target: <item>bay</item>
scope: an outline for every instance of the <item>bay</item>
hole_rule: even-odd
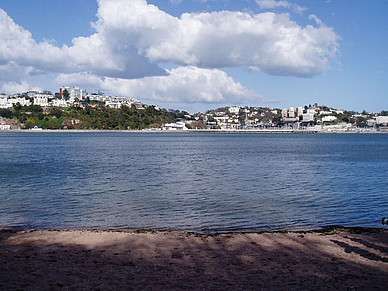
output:
[[[0,227],[33,228],[64,228],[125,229],[144,228],[201,232],[253,231],[268,230],[308,230],[335,224],[347,226],[381,227],[381,218],[388,215],[388,134],[281,134],[233,133],[139,133],[122,132],[36,133],[0,133]]]

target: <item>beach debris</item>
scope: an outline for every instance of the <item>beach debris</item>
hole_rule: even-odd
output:
[[[388,218],[384,217],[382,219],[382,223],[386,229],[387,225],[388,227]]]

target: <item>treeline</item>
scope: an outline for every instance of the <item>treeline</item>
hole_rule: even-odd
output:
[[[178,117],[183,113],[175,110],[170,111],[165,109],[159,110],[153,106],[149,106],[143,109],[137,109],[133,104],[131,107],[123,106],[118,109],[109,108],[98,104],[92,104],[82,107],[78,106],[74,106],[67,108],[51,107],[53,108],[44,108],[38,105],[24,106],[17,104],[11,109],[0,109],[0,116],[7,118],[15,118],[19,121],[21,128],[27,129],[36,126],[46,129],[120,129],[118,130],[131,129],[160,128],[165,123],[175,122]]]

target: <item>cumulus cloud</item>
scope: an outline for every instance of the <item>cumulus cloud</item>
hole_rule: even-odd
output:
[[[256,3],[259,5],[260,9],[270,9],[282,7],[281,8],[291,9],[295,12],[300,14],[304,12],[303,11],[307,10],[307,8],[299,6],[299,5],[295,3],[291,3],[287,1],[266,0],[265,0],[256,0]]]
[[[207,68],[242,67],[255,67],[270,74],[277,75],[312,76],[320,74],[329,67],[330,60],[338,49],[338,38],[333,29],[324,25],[302,27],[295,22],[291,21],[288,14],[276,14],[270,12],[252,15],[248,13],[224,11],[208,13],[185,13],[180,18],[174,17],[160,10],[156,6],[147,4],[145,0],[121,1],[100,0],[98,14],[99,19],[95,25],[97,31],[113,41],[120,38],[122,46],[134,44],[141,55],[156,62],[173,63],[179,65],[192,65]],[[316,37],[320,35],[325,37]]]
[[[108,42],[102,34],[96,33],[88,37],[80,37],[74,38],[70,47],[66,45],[60,48],[53,45],[53,40],[38,43],[33,39],[31,33],[15,23],[7,14],[4,10],[0,9],[0,35],[2,35],[2,41],[0,44],[0,78],[1,76],[1,70],[7,67],[12,71],[10,72],[19,71],[22,77],[29,76],[31,72],[39,71],[44,72],[71,73],[75,72],[90,71],[100,75],[106,75],[114,77],[133,78],[155,75],[164,75],[166,72],[157,65],[152,63],[144,57],[139,55],[136,49],[132,46],[120,47],[118,38],[113,42]],[[24,70],[20,69],[23,66]]]
[[[19,83],[15,82],[8,82],[3,84],[1,88],[2,88],[2,92],[6,93],[7,94],[11,94],[17,92],[25,92],[29,90],[36,90],[40,91],[41,89],[40,87],[32,86],[29,84],[24,80]]]
[[[221,71],[222,68],[241,67],[274,75],[284,75],[308,77],[318,75],[328,68],[338,49],[338,37],[332,28],[328,27],[314,15],[309,16],[315,23],[304,27],[291,20],[289,14],[278,14],[271,12],[256,14],[234,11],[222,11],[206,13],[185,13],[177,18],[142,0],[98,0],[97,21],[92,25],[96,32],[87,37],[75,37],[70,45],[56,46],[53,40],[37,43],[33,38],[31,33],[18,25],[0,8],[0,33],[3,37],[0,43],[0,81],[5,82],[10,89],[18,84],[23,85],[22,80],[35,75],[57,73],[61,74],[57,80],[63,80],[62,84],[78,84],[84,78],[84,82],[98,83],[101,89],[111,90],[121,95],[138,97],[148,95],[147,99],[195,102],[218,102],[234,98],[257,98],[256,94],[248,90]],[[286,1],[256,1],[262,7],[282,7],[292,9],[298,7]],[[178,67],[170,70],[162,69],[163,64]],[[70,81],[72,75],[81,79]]]
[[[179,19],[142,0],[99,0],[98,21],[93,25],[96,30],[91,36],[74,38],[70,47],[66,45],[60,48],[47,41],[36,44],[30,32],[17,25],[4,11],[0,9],[0,32],[4,37],[0,47],[0,64],[12,61],[18,65],[26,67],[31,66],[38,70],[63,73],[88,72],[101,76],[124,78],[140,78],[146,76],[164,75],[165,71],[156,64],[162,62],[180,65],[191,65],[206,68],[249,67],[275,75],[312,76],[320,74],[329,67],[330,61],[338,49],[338,37],[332,29],[317,21],[317,27],[310,25],[303,27],[290,20],[289,14],[276,14],[270,12],[252,15],[248,13],[224,11],[208,13],[185,13]],[[267,1],[265,5],[290,5],[285,1]]]
[[[78,82],[90,86],[95,86],[109,92],[114,95],[126,96],[130,98],[134,98],[168,102],[185,102],[190,103],[201,102],[220,103],[230,101],[259,101],[263,99],[256,93],[247,89],[239,83],[235,81],[224,72],[217,69],[206,69],[190,66],[168,70],[168,76],[157,76],[131,80],[115,78],[102,78],[88,73],[72,74],[62,74],[58,76],[56,80],[58,84]]]
[[[59,62],[63,56],[59,48],[56,47],[47,42],[36,43],[32,37],[31,33],[15,23],[7,14],[4,10],[0,9],[0,34],[2,37],[0,44],[0,64],[6,65],[11,63],[16,66],[21,64],[26,67],[30,66],[46,68],[50,65]]]

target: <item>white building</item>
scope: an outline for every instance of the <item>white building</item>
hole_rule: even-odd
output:
[[[12,108],[12,104],[8,102],[8,98],[6,94],[0,94],[0,108]]]
[[[40,94],[39,93],[38,91],[29,91],[28,90],[27,95],[29,98],[34,98],[36,94]]]
[[[216,120],[217,124],[226,123],[228,121],[229,117],[227,116],[217,116],[213,118]]]
[[[163,128],[165,130],[185,130],[189,129],[185,126],[185,123],[181,122],[178,122],[174,123],[169,123],[164,125]]]
[[[34,105],[38,105],[42,107],[44,107],[49,106],[49,102],[48,97],[46,94],[35,94],[34,99],[33,105],[34,103]]]
[[[308,113],[306,113],[302,115],[302,121],[305,122],[309,122],[314,121],[314,114]]]
[[[330,115],[328,116],[323,116],[322,118],[322,122],[331,122],[337,120],[337,117]]]
[[[10,130],[11,129],[11,125],[5,124],[0,124],[0,130]]]
[[[69,95],[68,98],[70,102],[74,102],[76,99],[81,100],[83,99],[83,94],[87,93],[86,92],[78,87],[74,87],[70,88],[69,86],[62,86],[64,87],[60,88],[60,92],[62,96],[65,90],[67,91]]]
[[[68,105],[65,99],[54,99],[51,101],[51,105],[55,107],[67,107]]]
[[[23,97],[18,96],[16,97],[15,97],[8,99],[8,102],[12,104],[16,104],[18,103],[22,106],[29,106],[31,105],[31,101],[30,100]]]
[[[376,124],[376,120],[374,119],[368,119],[367,121],[367,125],[371,127],[374,127]]]
[[[108,107],[113,108],[119,108],[124,105],[130,107],[133,105],[137,108],[135,109],[144,109],[142,103],[136,99],[132,98],[118,97],[110,97],[109,99],[105,101],[105,105]]]
[[[388,116],[377,116],[376,118],[376,122],[377,124],[381,124],[387,126],[388,122]]]
[[[299,117],[303,115],[303,111],[304,111],[303,107],[298,107],[297,110],[297,116]]]
[[[239,114],[240,108],[238,107],[232,106],[234,107],[231,107],[227,110],[232,114]]]
[[[295,109],[292,107],[290,107],[288,113],[288,117],[293,118],[295,117]]]
[[[111,99],[111,97],[109,97],[102,93],[98,93],[100,94],[88,94],[84,97],[89,98],[89,101],[98,101],[103,102],[110,101]]]

